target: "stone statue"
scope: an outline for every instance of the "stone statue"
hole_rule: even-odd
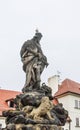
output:
[[[40,124],[40,120],[42,123],[44,121],[44,117],[47,115],[49,120],[50,120],[54,121],[54,117],[53,119],[50,114],[50,110],[54,107],[52,103],[49,99],[49,98],[45,96],[46,97],[42,97],[41,102],[41,103],[38,108],[34,108],[29,115],[29,117],[30,117],[36,121],[37,123],[37,120]],[[46,117],[46,119],[47,119],[47,118]]]
[[[6,117],[6,128],[3,129],[6,130],[61,130],[61,126],[65,125],[68,115],[68,111],[64,109],[63,105],[60,103],[56,104],[58,105],[53,104],[53,100],[52,89],[44,83],[41,86],[40,83],[41,79],[40,79],[42,71],[43,73],[44,68],[48,66],[47,59],[45,55],[43,53],[40,45],[40,41],[42,37],[42,34],[36,30],[36,32],[34,36],[31,40],[27,40],[23,45],[21,49],[20,54],[23,65],[23,69],[26,74],[26,81],[21,93],[18,95],[16,95],[16,97],[14,100],[14,104],[15,108],[14,110],[10,108],[10,110],[3,111],[3,116]]]
[[[40,87],[40,80],[41,82],[40,76],[43,71],[45,66],[47,67],[48,65],[46,56],[44,55],[41,48],[40,41],[42,37],[42,35],[37,29],[35,35],[31,40],[27,40],[23,45],[21,49],[20,54],[23,65],[23,69],[26,74],[26,81],[23,89],[21,90],[24,92],[28,90],[36,89],[35,88],[36,86],[38,90]]]

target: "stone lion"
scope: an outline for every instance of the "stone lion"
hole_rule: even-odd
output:
[[[33,118],[31,119],[38,121],[42,121],[46,115],[47,115],[47,116],[49,120],[53,120],[53,118],[51,116],[50,111],[53,107],[53,105],[51,101],[50,101],[48,97],[44,96],[46,97],[42,97],[41,102],[41,103],[38,108],[33,108],[33,109],[29,115],[29,118]]]
[[[26,106],[25,107],[24,106],[22,110],[24,113],[25,111],[27,118],[33,109],[33,106]]]

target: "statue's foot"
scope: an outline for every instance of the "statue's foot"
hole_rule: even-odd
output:
[[[25,92],[33,91],[32,90],[32,86],[27,86],[25,85],[22,89],[23,94]]]

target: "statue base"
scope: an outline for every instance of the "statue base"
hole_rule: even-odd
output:
[[[14,125],[14,127],[12,124],[7,126],[9,128],[5,130],[61,130],[61,126],[54,125],[46,124],[34,124],[36,125],[28,124],[30,125],[18,124]]]
[[[54,105],[52,101],[53,97],[52,99],[51,89],[50,88],[46,86],[42,86],[40,90],[29,91],[16,96],[16,99],[15,97],[14,102],[16,106],[15,110],[11,110],[3,111],[3,116],[6,117],[6,128],[3,130],[61,130],[61,127],[58,127],[65,125],[66,119],[68,115],[67,111],[63,108],[62,104],[60,104]]]

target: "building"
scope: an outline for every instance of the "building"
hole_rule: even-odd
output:
[[[56,97],[60,103],[62,103],[65,109],[68,110],[70,119],[68,120],[66,124],[63,128],[63,130],[80,130],[80,84],[76,82],[69,79],[65,79],[61,84],[62,85],[58,85],[56,89],[57,89],[57,91],[54,95],[54,97]]]
[[[21,93],[16,91],[6,90],[0,89],[0,128],[5,128],[6,124],[5,123],[5,117],[2,116],[2,111],[13,109],[15,109],[14,106],[14,102],[13,101],[16,96],[17,95]]]
[[[52,90],[52,95],[54,95],[58,90],[58,88],[60,77],[59,75],[55,75],[49,78],[48,79],[48,86],[50,86]]]

